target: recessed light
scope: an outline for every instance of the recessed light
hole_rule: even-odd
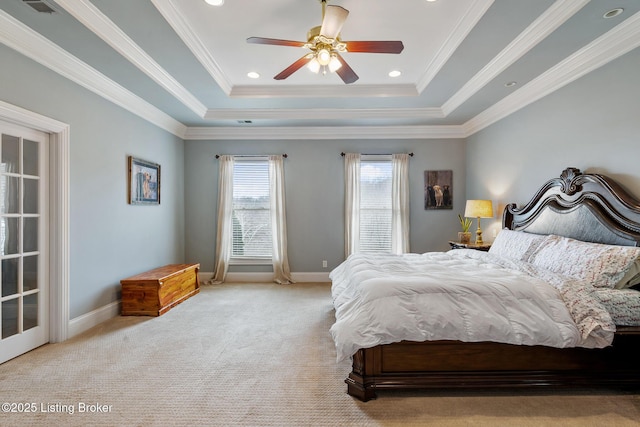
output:
[[[401,71],[397,70],[394,70],[388,73],[389,77],[395,78],[393,77],[398,77],[402,74]]]
[[[215,6],[221,6],[224,4],[224,0],[204,0],[207,4]]]
[[[251,72],[247,73],[247,76],[252,79],[258,79],[260,77],[259,73],[255,72]]]
[[[603,18],[608,19],[608,18],[612,18],[621,14],[624,10],[623,8],[616,8],[606,12],[603,16]]]
[[[517,82],[515,81],[512,81],[505,83],[504,87],[512,87],[517,85]]]

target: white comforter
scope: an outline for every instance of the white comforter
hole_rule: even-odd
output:
[[[489,341],[523,345],[542,345],[554,347],[605,347],[611,343],[615,326],[608,313],[593,296],[590,285],[537,269],[530,264],[513,261],[484,252],[463,249],[446,252],[396,255],[352,255],[330,273],[336,321],[330,330],[336,344],[338,361],[348,358],[359,349],[400,341],[455,340],[470,342]]]

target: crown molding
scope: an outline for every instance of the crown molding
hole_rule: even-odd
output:
[[[494,0],[476,0],[473,5],[454,27],[451,33],[443,44],[441,48],[430,63],[416,85],[417,93],[422,93],[431,82],[475,26],[494,2]]]
[[[271,120],[278,120],[284,118],[291,120],[339,120],[362,119],[387,119],[400,118],[404,119],[445,118],[440,108],[404,108],[382,109],[336,109],[330,108],[318,109],[310,108],[308,109],[212,109],[207,112],[204,118],[211,120],[258,120],[262,119]]]
[[[183,16],[176,7],[172,0],[150,0],[177,34],[216,82],[226,95],[230,95],[233,87],[231,83],[225,76],[221,68],[203,43],[188,24]]]
[[[391,85],[362,85],[355,84],[351,85],[330,86],[326,85],[276,86],[266,85],[254,85],[234,86],[228,96],[234,98],[325,98],[329,97],[334,98],[367,97],[403,97],[418,96],[419,94],[415,86],[411,84]]]
[[[189,127],[184,137],[185,140],[308,140],[355,139],[449,139],[465,138],[464,127],[452,125],[442,126],[343,126],[321,127],[249,127],[245,128],[237,127]]]
[[[203,117],[208,108],[185,88],[116,25],[96,7],[87,0],[59,0],[55,2],[114,49],[168,92],[199,116]]]
[[[528,83],[518,90],[498,102],[473,118],[463,125],[469,136],[528,105],[540,99],[600,67],[614,60],[640,46],[640,11],[615,27]]]
[[[591,0],[558,0],[520,34],[504,49],[474,76],[457,92],[441,106],[444,116],[447,116],[500,74],[542,41],[555,30],[585,6]]]
[[[0,42],[70,80],[117,105],[177,136],[182,137],[186,130],[186,126],[113,81],[11,16],[0,9]]]

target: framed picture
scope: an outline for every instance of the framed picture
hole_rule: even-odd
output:
[[[151,204],[153,205],[160,204],[160,166],[161,165],[129,156],[128,159],[129,184],[128,189],[128,200],[130,204]]]
[[[453,209],[453,201],[452,170],[446,170],[428,171],[424,171],[424,202],[425,210],[438,209]]]

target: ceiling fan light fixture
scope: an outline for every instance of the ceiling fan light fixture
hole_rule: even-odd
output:
[[[331,60],[331,53],[329,49],[323,47],[318,50],[316,56],[317,60],[320,65],[325,66],[329,65],[329,64]]]
[[[315,57],[310,61],[308,62],[307,67],[308,69],[314,73],[318,74],[321,67],[321,66],[317,59]]]
[[[339,6],[326,6],[327,0],[321,0],[323,18],[321,26],[312,27],[307,34],[307,42],[260,37],[247,37],[247,43],[295,47],[301,47],[310,51],[305,56],[301,57],[275,76],[274,80],[284,80],[306,65],[312,72],[325,74],[336,71],[338,75],[345,84],[350,84],[355,82],[360,78],[339,53],[345,52],[378,53],[400,54],[404,48],[402,41],[391,41],[387,40],[375,41],[341,41],[340,33],[349,11]]]
[[[221,6],[224,4],[224,0],[203,0],[208,4],[214,6]]]
[[[328,66],[330,72],[334,72],[341,68],[342,67],[342,63],[338,60],[338,58],[336,54],[331,54],[331,59]]]

